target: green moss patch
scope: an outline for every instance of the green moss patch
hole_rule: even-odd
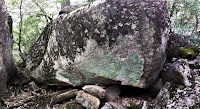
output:
[[[129,81],[129,84],[134,86],[138,85],[138,82],[143,72],[143,63],[144,65],[143,59],[136,55],[132,55],[128,56],[128,58],[122,61],[119,60],[110,53],[103,57],[97,57],[87,61],[87,62],[83,64],[81,69],[84,69],[83,75],[84,74],[86,78],[88,78],[87,75],[88,75],[87,73],[91,72],[97,76],[114,80],[119,80],[119,78],[125,79]]]
[[[191,48],[180,48],[180,52],[182,57],[186,57],[190,55],[196,57],[197,55],[197,53],[195,52],[196,51]]]

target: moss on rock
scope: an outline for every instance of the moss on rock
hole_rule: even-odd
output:
[[[197,54],[193,48],[180,48],[180,53],[182,57],[186,57],[191,56],[195,57],[199,54],[198,53]]]

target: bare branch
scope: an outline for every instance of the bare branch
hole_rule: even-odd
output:
[[[24,63],[26,61],[21,50],[21,45],[22,31],[22,23],[23,19],[22,8],[22,2],[23,4],[22,0],[20,0],[20,8],[19,6],[20,12],[20,17],[19,30],[19,39],[18,46],[19,54],[21,58],[23,61]]]
[[[33,1],[40,9],[42,13],[43,13],[47,23],[50,21],[52,21],[52,18],[50,16],[49,17],[45,11],[37,2]]]

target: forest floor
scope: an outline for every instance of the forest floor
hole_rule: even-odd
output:
[[[0,109],[64,109],[63,106],[63,105],[67,103],[67,102],[74,101],[75,98],[70,99],[54,104],[52,104],[52,101],[55,96],[63,92],[70,91],[68,90],[76,89],[81,90],[81,88],[72,88],[72,87],[64,89],[58,90],[54,90],[56,89],[55,87],[47,88],[40,87],[34,84],[34,86],[30,86],[30,84],[26,85],[25,85],[23,89],[11,87],[12,93],[8,98],[2,100],[0,104]],[[144,101],[151,101],[152,99],[152,97],[147,93],[145,92],[147,91],[142,89],[140,90],[135,91],[134,92],[135,88],[129,87],[119,86],[122,90],[120,91],[122,91],[119,97],[111,102],[113,102],[121,104],[123,104],[123,102],[128,102],[130,101],[137,105],[138,108],[141,108],[143,104]],[[106,103],[104,102],[107,102],[102,100],[100,108],[101,107]],[[124,93],[122,92],[126,91],[126,93]],[[128,106],[131,107],[131,106],[132,105]]]

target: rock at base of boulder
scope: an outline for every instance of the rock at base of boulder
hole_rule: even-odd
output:
[[[79,103],[78,105],[75,101],[72,101],[65,103],[63,106],[64,109],[84,109]]]
[[[185,108],[190,109],[199,109],[200,107],[200,94],[195,88],[187,87],[179,87],[179,85],[177,85],[167,82],[164,87],[163,87],[155,100],[150,104],[148,108],[151,109],[181,109]]]
[[[52,104],[53,104],[64,101],[64,100],[68,100],[72,98],[75,98],[78,92],[78,90],[77,89],[73,89],[73,90],[68,91],[60,94],[56,96],[56,97],[52,99]]]
[[[144,101],[144,99],[137,97],[139,98],[136,98],[132,97],[134,98],[130,97],[128,98],[127,96],[127,98],[123,98],[122,101],[122,106],[133,109],[141,109],[143,105]]]
[[[176,84],[188,86],[190,86],[193,84],[191,83],[192,75],[191,70],[187,61],[183,59],[180,59],[178,60],[172,64],[168,63],[167,67],[166,65],[165,68],[166,66],[166,71],[162,73],[162,80],[165,82],[172,82]]]
[[[102,87],[93,85],[87,85],[82,88],[82,89],[87,92],[90,93],[90,94],[95,96],[101,99],[103,99],[104,98],[106,94],[106,89],[105,91]]]
[[[112,102],[106,102],[105,105],[100,109],[129,109],[125,107],[124,107],[119,104]]]
[[[88,109],[99,109],[100,104],[100,100],[96,97],[84,92],[85,91],[79,91],[76,97],[76,102],[81,104],[82,106],[87,108]]]

